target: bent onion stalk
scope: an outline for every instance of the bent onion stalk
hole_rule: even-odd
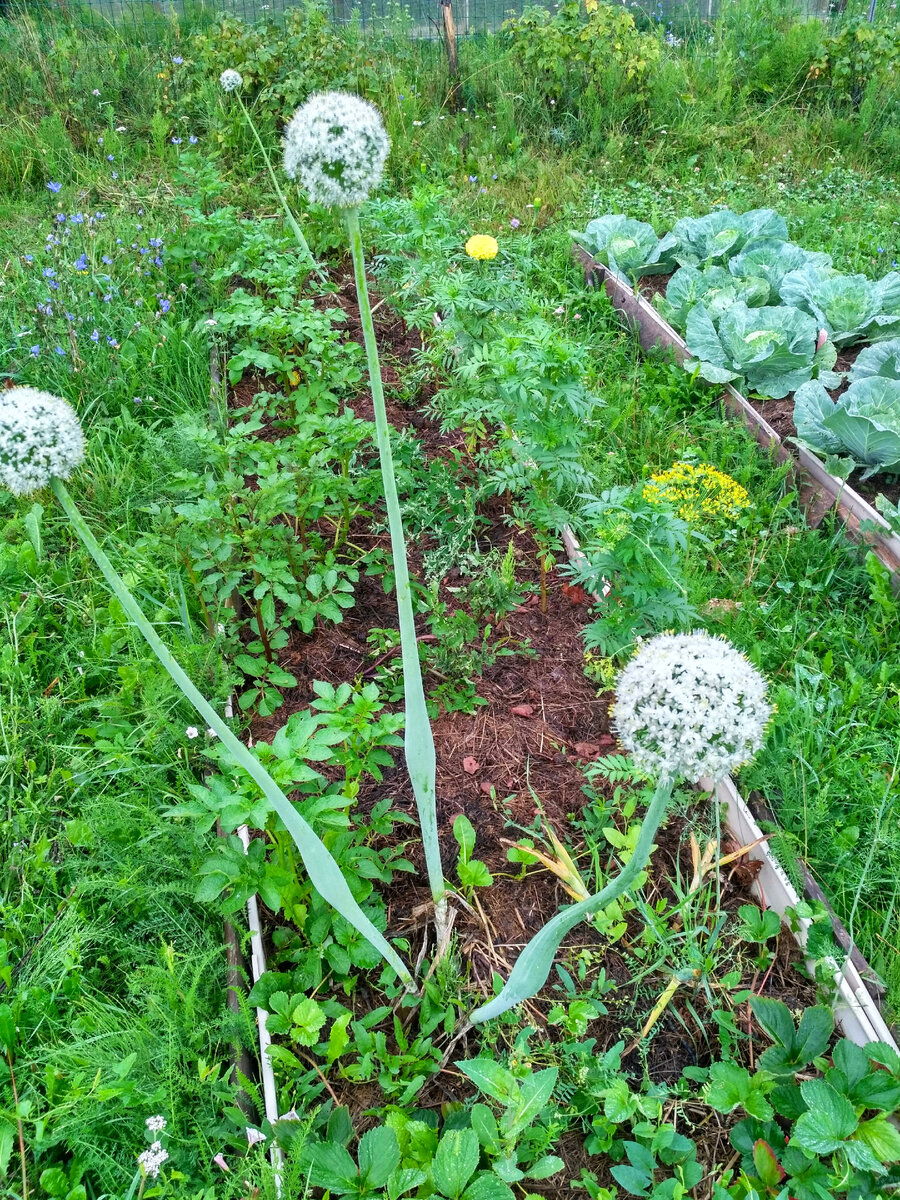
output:
[[[210,705],[169,651],[96,540],[61,479],[54,477],[50,484],[56,498],[68,517],[76,533],[97,565],[111,590],[173,681],[198,712],[207,727],[211,728],[239,766],[254,780],[291,835],[313,888],[378,951],[406,985],[412,984],[411,974],[398,954],[357,903],[338,864],[311,827],[300,815],[260,762],[234,734],[223,717]]]

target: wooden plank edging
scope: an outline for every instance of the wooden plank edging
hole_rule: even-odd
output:
[[[833,506],[853,540],[870,548],[892,575],[895,587],[900,587],[900,540],[879,512],[851,487],[826,471],[819,459],[803,446],[788,447],[780,436],[744,396],[730,384],[724,389],[726,406],[748,426],[762,445],[773,450],[779,462],[789,462],[799,490],[801,503],[814,526],[819,524],[826,511]],[[688,355],[686,343],[643,296],[634,292],[629,283],[592,258],[582,247],[575,246],[575,255],[583,267],[589,285],[603,288],[614,307],[635,327],[642,348],[646,351],[661,346],[672,351],[680,364]],[[879,529],[862,531],[862,522],[870,522]]]

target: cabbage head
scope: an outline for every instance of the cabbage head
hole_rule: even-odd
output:
[[[742,300],[750,307],[760,307],[768,302],[769,286],[759,279],[736,279],[723,267],[711,266],[702,270],[692,267],[682,267],[670,278],[666,291],[665,298],[657,297],[656,304],[660,312],[669,323],[679,330],[684,330],[690,308],[701,302],[715,323],[736,300]]]
[[[785,274],[781,284],[780,295],[783,304],[793,305],[812,315],[828,333],[837,348],[863,341],[872,342],[892,339],[900,335],[900,274],[892,273],[875,283],[863,275],[844,275],[822,267],[805,267]]]
[[[866,468],[863,479],[877,472],[900,472],[900,380],[875,375],[854,383],[833,403],[825,389],[818,381],[811,381],[798,390],[795,396],[794,421],[799,439],[812,449],[824,455],[833,454],[848,454],[857,464]]]
[[[676,244],[672,233],[659,240],[651,225],[620,214],[609,214],[589,222],[584,232],[570,231],[570,235],[597,260],[615,272],[633,281],[642,276],[668,273],[675,269],[676,263],[671,254]]]
[[[779,304],[781,283],[787,273],[806,267],[830,268],[832,264],[831,256],[823,252],[808,251],[791,242],[784,242],[774,239],[760,239],[749,242],[742,252],[729,260],[728,269],[733,276],[743,279],[755,278],[765,280],[770,291],[763,304]]]
[[[744,378],[750,390],[764,397],[783,398],[811,379],[820,362],[816,357],[817,324],[812,317],[796,308],[785,306],[750,307],[738,300],[724,314],[716,325],[702,304],[697,305],[689,312],[686,324],[686,341],[690,358],[684,368],[715,384]]]
[[[725,208],[698,218],[685,217],[675,223],[672,232],[676,239],[675,257],[682,266],[722,265],[746,247],[749,242],[759,239],[787,241],[788,231],[784,219],[771,209],[754,209],[740,216]]]

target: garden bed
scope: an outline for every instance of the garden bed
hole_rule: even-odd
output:
[[[871,481],[861,481],[856,471],[852,483],[846,483],[828,473],[818,458],[802,446],[787,446],[784,439],[794,435],[792,399],[751,403],[733,387],[726,386],[726,406],[744,421],[762,444],[773,448],[778,461],[793,463],[801,497],[811,524],[818,525],[827,511],[834,507],[850,536],[870,547],[897,582],[900,569],[900,540],[869,501],[881,491],[893,500],[900,492],[897,488],[872,487]],[[642,292],[637,293],[624,281],[577,246],[576,255],[584,267],[588,282],[595,286],[603,286],[611,302],[636,327],[641,345],[646,351],[658,346],[671,351],[679,362],[687,356],[686,342],[662,318]],[[653,279],[651,295],[664,287],[665,278]]]
[[[492,995],[494,976],[505,977],[522,948],[567,899],[555,875],[509,862],[510,844],[550,826],[580,863],[604,850],[600,825],[627,831],[636,801],[640,814],[641,780],[627,781],[624,789],[591,765],[617,751],[608,713],[613,695],[599,690],[585,675],[580,631],[590,617],[586,593],[541,570],[540,551],[528,529],[514,525],[504,503],[495,499],[478,509],[477,542],[513,559],[521,600],[490,623],[505,652],[484,663],[473,682],[479,701],[468,711],[439,710],[433,722],[442,856],[448,867],[460,852],[451,831],[458,814],[468,817],[476,836],[474,853],[494,878],[490,886],[474,889],[455,907],[452,1010],[460,1016]],[[525,1019],[554,1045],[564,1038],[558,1013],[577,995],[591,995],[596,1008],[579,1031],[601,1055],[625,1040],[625,1076],[674,1087],[686,1067],[703,1069],[717,1058],[716,1024],[728,1013],[750,1037],[739,1044],[737,1060],[754,1067],[754,1029],[746,995],[780,998],[793,1011],[816,1003],[818,990],[803,969],[803,952],[783,925],[770,959],[762,966],[740,939],[728,934],[717,946],[714,969],[690,952],[690,938],[710,935],[709,923],[716,909],[733,914],[758,894],[759,846],[719,870],[714,865],[697,891],[689,892],[697,847],[715,835],[716,818],[708,797],[686,795],[660,834],[642,907],[629,908],[614,939],[583,923],[566,939],[560,957],[572,975],[584,964],[575,993],[557,976],[526,1006]],[[315,681],[338,687],[349,680],[389,688],[398,648],[372,650],[370,632],[396,626],[396,603],[379,578],[361,574],[352,605],[339,624],[320,623],[311,635],[293,629],[278,664],[296,678],[276,713],[252,718],[251,739],[271,742],[288,717],[316,701]],[[432,961],[431,903],[419,840],[406,845],[401,828],[375,842],[404,852],[414,871],[397,875],[382,891],[391,934],[406,939],[412,959]],[[358,1131],[371,1125],[371,1112],[392,1098],[374,1079],[360,1083],[324,1066],[292,1081],[279,1066],[281,1107],[329,1098],[348,1108]],[[425,1110],[472,1098],[475,1089],[450,1060],[477,1056],[480,1034],[457,1025],[438,1029],[428,1075],[415,1093],[415,1104]],[[388,401],[388,418],[397,430],[411,425],[429,460],[442,461],[450,477],[468,471],[464,439],[442,431],[417,407]],[[386,796],[394,811],[416,819],[412,788],[398,752],[395,764],[362,781],[353,811],[353,822],[363,827]],[[729,1157],[728,1131],[735,1121],[688,1099],[683,1116],[708,1167]],[[386,386],[396,384],[418,346],[400,318],[383,308],[377,315]],[[260,930],[268,961],[287,980],[293,967],[285,922],[262,906]],[[567,1132],[555,1145],[572,1179],[589,1163],[602,1183],[613,1184],[612,1175],[585,1151],[582,1138]],[[372,978],[361,977],[349,1000],[326,981],[315,995],[350,1002],[357,1019],[387,1002]],[[348,541],[371,550],[389,544],[377,512],[374,520],[355,517]],[[652,963],[654,938],[647,940],[648,914],[654,910],[672,923],[672,954]],[[352,285],[344,278],[336,300],[348,313],[347,336],[359,336]],[[676,974],[681,982],[654,1021],[651,1038],[641,1039],[642,1026]],[[438,589],[449,610],[456,611],[460,572],[452,567]],[[427,536],[410,549],[412,573],[421,579],[424,555],[434,548]],[[253,378],[235,386],[231,405],[244,406],[261,382]],[[371,416],[370,399],[363,394],[353,404],[359,418]],[[443,681],[425,662],[425,690],[431,692]],[[740,851],[742,844],[725,831],[722,853]],[[396,1054],[390,1015],[379,1024]],[[518,1028],[505,1024],[500,1043],[510,1045]],[[402,1021],[411,1040],[416,1022],[412,1013]],[[553,1196],[557,1188],[539,1183],[532,1191]],[[276,1035],[276,1055],[291,1043]]]

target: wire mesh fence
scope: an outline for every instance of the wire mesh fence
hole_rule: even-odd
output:
[[[310,2],[306,0],[0,0],[0,18],[25,12],[49,30],[60,21],[91,26],[127,26],[144,34],[148,42],[158,41],[174,18],[184,30],[209,24],[227,14],[248,22],[267,20],[277,24],[286,10]],[[440,0],[321,0],[335,24],[350,24],[383,37],[401,36],[439,40],[443,35]],[[713,21],[736,0],[620,0],[641,24],[684,30]],[[504,21],[537,4],[553,10],[556,0],[452,0],[456,31],[461,36],[497,32]],[[836,0],[798,0],[794,7],[798,17],[816,17],[830,22],[849,11],[868,11],[874,0]],[[879,19],[898,19],[898,0],[877,0]]]

